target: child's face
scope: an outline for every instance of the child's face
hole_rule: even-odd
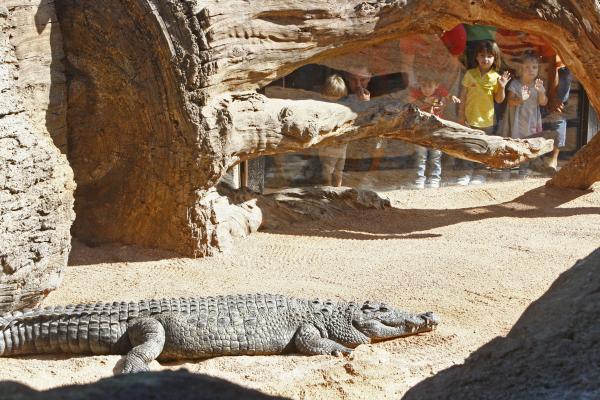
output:
[[[370,94],[367,88],[371,78],[370,77],[371,75],[366,67],[362,67],[357,69],[354,69],[347,74],[347,77],[349,93],[356,95],[359,100],[364,101],[370,101]]]
[[[488,70],[493,66],[495,59],[494,55],[493,54],[485,50],[480,52],[476,54],[476,60],[480,68],[487,71]]]
[[[438,87],[438,83],[434,82],[435,81],[431,81],[429,82],[424,82],[420,87],[422,94],[427,97],[433,96],[435,92]]]
[[[348,75],[348,83],[349,89],[351,93],[359,95],[365,91],[370,81],[370,77],[361,76],[355,75]]]
[[[529,80],[533,80],[538,76],[539,70],[539,64],[538,62],[534,60],[528,59],[522,64],[522,75],[523,79]]]

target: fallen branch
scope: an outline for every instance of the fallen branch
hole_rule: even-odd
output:
[[[227,134],[229,141],[225,147],[225,152],[234,162],[266,155],[300,151],[309,147],[327,146],[372,137],[381,137],[404,140],[408,142],[441,150],[452,156],[482,163],[495,168],[510,168],[551,151],[553,144],[552,140],[542,138],[528,139],[516,139],[486,135],[481,131],[472,129],[418,110],[415,106],[406,105],[390,96],[384,96],[368,102],[361,102],[350,96],[347,100],[336,103],[318,100],[318,94],[312,94],[313,99],[297,100],[301,93],[295,93],[291,99],[268,98],[256,93],[227,95],[214,106],[216,129]],[[284,89],[287,94],[294,91],[289,89]]]

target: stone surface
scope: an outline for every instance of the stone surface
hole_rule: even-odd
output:
[[[49,30],[52,26],[35,25],[34,14],[45,15],[50,20],[48,5],[28,1],[18,2],[5,1],[0,3],[0,248],[0,312],[34,306],[46,295],[60,284],[71,246],[69,229],[74,218],[73,207],[74,182],[72,172],[65,158],[51,139],[51,133],[56,133],[59,141],[64,139],[64,115],[51,94],[52,79],[50,75],[61,76],[60,68],[56,69],[50,68],[52,53]],[[57,112],[52,118],[46,114]]]

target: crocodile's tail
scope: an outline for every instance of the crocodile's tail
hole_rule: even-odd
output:
[[[0,316],[0,356],[12,354],[14,341],[13,336],[11,330],[13,326],[18,318],[23,313],[17,312],[1,315]],[[18,330],[16,337],[17,341],[17,347],[19,342]]]
[[[28,310],[0,315],[0,356],[8,356],[32,354],[66,353],[71,354],[109,354],[122,351],[120,345],[128,346],[128,341],[125,334],[127,325],[125,317],[119,321],[119,312],[95,308],[93,304],[84,306],[50,307],[44,309]]]

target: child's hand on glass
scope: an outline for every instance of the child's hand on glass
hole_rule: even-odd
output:
[[[538,77],[535,81],[535,85],[534,86],[535,90],[539,93],[545,93],[545,89],[544,87],[543,80],[539,78]]]
[[[507,84],[511,77],[511,75],[509,71],[505,71],[502,75],[498,80],[498,84],[503,88],[505,88]]]
[[[460,98],[453,95],[451,96],[451,100],[454,104],[461,103],[461,102]]]
[[[521,93],[521,99],[523,102],[530,98],[530,91],[529,86],[522,86]]]

